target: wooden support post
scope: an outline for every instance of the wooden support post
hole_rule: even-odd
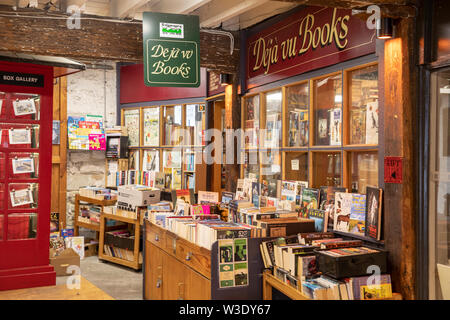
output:
[[[238,95],[238,90],[239,80],[237,75],[233,75],[233,84],[228,86],[226,89],[225,98],[225,129],[231,129],[235,130],[241,128],[241,106],[240,99]],[[233,164],[225,164],[227,180],[226,183],[226,191],[235,192],[236,188],[237,181],[240,177],[240,166],[238,163],[238,158],[241,154],[240,155],[241,150],[237,150],[239,146],[237,142],[233,141],[234,147]],[[231,145],[227,145],[226,148],[232,147]],[[226,139],[224,143],[227,143]]]
[[[412,69],[414,65],[413,47],[414,25],[413,19],[402,19],[397,26],[397,38],[385,41],[384,48],[384,53],[381,57],[380,69],[382,74],[382,82],[380,96],[384,111],[384,143],[381,147],[381,155],[388,156],[397,156],[403,158],[403,180],[401,184],[388,183],[384,184],[385,195],[384,204],[384,231],[386,248],[389,252],[389,259],[394,291],[400,291],[405,299],[415,299],[415,264],[416,240],[414,197],[414,189],[416,182],[414,174],[414,157],[413,150],[414,130],[413,125],[415,93]]]

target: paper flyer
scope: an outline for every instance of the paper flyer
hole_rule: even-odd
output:
[[[249,286],[248,261],[247,249],[248,247],[248,238],[237,238],[233,239],[224,239],[218,240],[219,260],[219,288],[229,288],[239,286]]]

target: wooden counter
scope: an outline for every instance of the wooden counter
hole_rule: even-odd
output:
[[[186,240],[179,237],[175,234],[157,226],[145,220],[144,257],[144,299],[149,300],[207,300],[211,299],[211,251],[196,245]]]

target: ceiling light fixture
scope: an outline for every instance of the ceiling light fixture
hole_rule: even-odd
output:
[[[377,38],[380,39],[386,40],[387,39],[391,39],[393,36],[393,29],[394,27],[393,18],[384,17],[383,18],[377,19],[377,29],[376,27],[377,33]]]
[[[231,75],[229,74],[221,73],[220,76],[220,84],[223,86],[228,85],[232,83],[231,79]]]

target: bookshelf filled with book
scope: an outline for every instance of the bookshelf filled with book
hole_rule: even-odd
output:
[[[75,196],[74,223],[74,232],[75,236],[79,236],[79,227],[95,231],[98,237],[100,230],[100,216],[104,209],[104,207],[110,206],[114,206],[118,200],[114,199],[101,199],[102,196],[95,197],[94,195],[88,196],[77,194]],[[107,230],[111,229],[109,226]],[[84,215],[82,211],[85,211]]]
[[[206,188],[206,175],[198,175],[199,168],[204,168],[202,155],[205,145],[206,116],[204,104],[181,104],[177,105],[159,105],[135,108],[122,108],[121,125],[134,125],[127,129],[129,138],[129,162],[128,171],[135,171],[142,175],[146,172],[160,172],[164,177],[164,184],[166,189],[181,189],[187,187],[197,190]],[[119,170],[111,173],[111,180],[116,180],[119,185],[125,170]]]
[[[108,261],[138,270],[142,269],[142,262],[141,225],[140,213],[135,217],[137,218],[128,217],[124,215],[106,213],[102,212],[100,216],[99,235],[99,244],[98,255],[99,259]],[[126,225],[121,227],[123,229],[112,231],[108,231],[106,227],[107,220],[112,220],[121,222]]]
[[[241,178],[256,178],[261,185],[268,182],[263,172],[271,168],[271,173],[280,174],[278,180],[297,180],[308,181],[309,185],[316,188],[324,186],[344,187],[355,192],[364,193],[367,186],[379,186],[378,131],[379,124],[378,97],[378,65],[376,61],[365,64],[341,69],[332,73],[321,75],[284,85],[277,89],[256,93],[250,93],[242,98],[242,112],[244,116],[241,124],[246,133],[243,138],[241,156]],[[257,124],[257,133],[253,128],[252,122]],[[255,140],[259,143],[248,143]]]

